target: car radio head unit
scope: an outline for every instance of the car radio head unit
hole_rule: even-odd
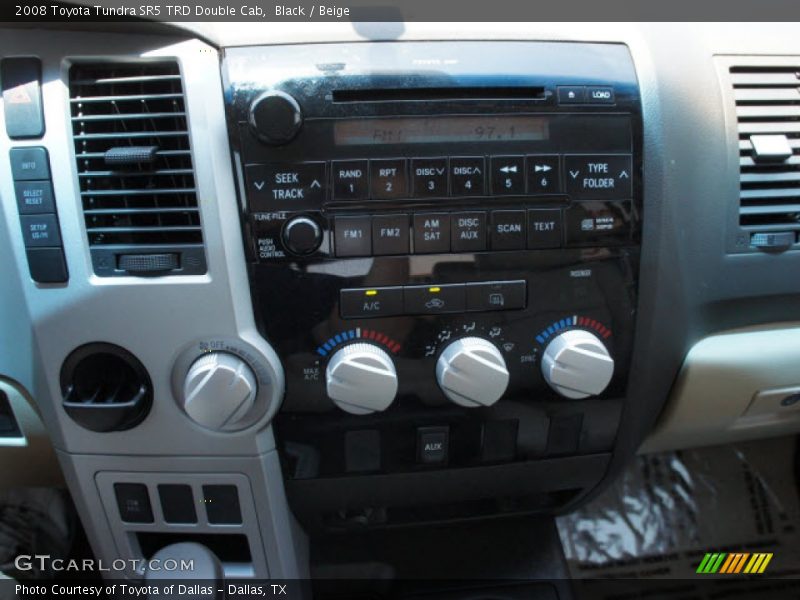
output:
[[[639,92],[630,53],[624,45],[508,42],[391,43],[228,49],[223,63],[229,131],[238,173],[243,227],[257,322],[263,335],[276,347],[286,371],[287,391],[275,425],[289,480],[518,463],[544,457],[610,452],[625,397],[636,310],[641,212],[641,116]]]

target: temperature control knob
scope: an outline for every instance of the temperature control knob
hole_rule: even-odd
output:
[[[297,101],[290,95],[280,91],[267,91],[255,98],[252,102],[249,109],[249,123],[253,132],[262,142],[273,145],[285,144],[293,139],[298,132],[303,122],[302,111]]]
[[[398,383],[396,371],[391,357],[382,349],[368,343],[355,343],[344,347],[336,352],[327,366],[326,375],[327,394],[340,409],[353,414],[362,415],[385,410],[391,405],[397,393]]]
[[[571,399],[580,399],[597,395],[603,392],[611,380],[614,369],[614,362],[604,344],[592,333],[581,330],[570,330],[558,335],[547,345],[542,356],[541,367],[545,380],[558,394]]]
[[[257,382],[256,377],[249,365],[239,357],[225,352],[210,352],[197,359],[188,370],[183,387],[183,409],[198,424],[213,429],[228,428],[246,416],[254,406],[257,390]]]
[[[506,390],[509,380],[509,374],[502,354],[490,341],[476,337],[468,337],[457,340],[448,346],[439,357],[436,368],[436,375],[439,385],[446,396],[455,403],[465,407],[489,406],[497,402]]]

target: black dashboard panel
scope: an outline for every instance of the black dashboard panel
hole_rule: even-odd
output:
[[[641,114],[637,82],[626,46],[607,44],[479,43],[329,45],[322,63],[312,47],[228,49],[223,65],[229,128],[240,185],[242,216],[258,328],[275,346],[286,370],[286,395],[275,425],[290,495],[302,506],[306,482],[351,490],[348,498],[315,494],[315,512],[365,506],[381,477],[397,477],[403,489],[393,501],[408,505],[420,491],[413,476],[446,471],[449,482],[499,476],[497,468],[517,465],[535,470],[556,457],[599,457],[612,451],[625,395],[635,323],[642,207]],[[543,377],[542,361],[552,341],[574,331],[591,334],[614,359],[613,377],[598,390],[568,399]],[[507,371],[508,382],[498,403],[449,395],[438,371],[456,343],[472,344],[476,338],[492,345]],[[398,384],[388,406],[377,401],[380,389],[355,406],[333,401],[334,369],[348,351],[364,347],[390,363]],[[575,493],[595,482],[595,472],[568,485]],[[484,493],[454,493],[449,501],[486,498]],[[533,493],[514,476],[516,496]],[[557,476],[548,483],[553,490],[565,488]],[[551,509],[565,499],[546,500]]]

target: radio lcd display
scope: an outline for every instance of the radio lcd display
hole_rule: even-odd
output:
[[[438,143],[520,141],[541,141],[549,139],[549,123],[547,117],[502,115],[498,116],[479,116],[465,115],[424,118],[410,117],[352,119],[337,120],[334,125],[334,142],[340,146],[363,145],[411,144]]]

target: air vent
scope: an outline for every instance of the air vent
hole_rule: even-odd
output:
[[[129,275],[199,274],[207,272],[181,76],[177,62],[163,62],[109,63],[76,63],[70,69],[70,100],[77,169],[86,227],[96,275],[102,276]]]
[[[739,225],[747,233],[750,247],[771,249],[785,249],[796,244],[796,232],[800,230],[800,127],[800,59],[797,66],[730,66],[729,73],[733,88],[738,126],[740,159],[740,190]]]

